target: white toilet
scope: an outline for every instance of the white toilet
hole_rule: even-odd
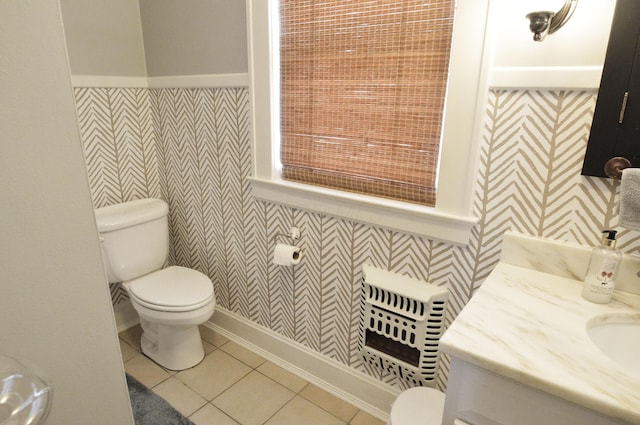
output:
[[[143,199],[96,209],[95,213],[109,283],[121,282],[128,293],[132,304],[139,316],[142,329],[141,346],[143,353],[160,365],[170,370],[181,370],[196,366],[204,357],[204,350],[198,327],[212,316],[216,303],[212,281],[207,276],[195,270],[177,266],[163,268],[168,254],[169,243],[167,215],[168,207],[164,201],[157,199]]]
[[[389,417],[388,425],[441,425],[444,410],[445,394],[435,389],[424,387],[416,387],[404,391],[398,396],[392,405]]]

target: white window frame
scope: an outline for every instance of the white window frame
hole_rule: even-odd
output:
[[[489,53],[485,51],[485,36],[489,0],[458,0],[454,24],[450,71],[447,94],[435,208],[287,181],[281,178],[279,154],[279,84],[277,72],[272,72],[279,63],[279,51],[273,47],[279,38],[277,8],[277,0],[247,0],[249,70],[249,85],[251,104],[253,175],[250,180],[254,198],[410,233],[460,245],[467,245],[472,227],[480,220],[472,215],[472,204],[474,195],[480,134],[487,89],[487,60]]]

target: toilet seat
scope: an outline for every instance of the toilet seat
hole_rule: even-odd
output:
[[[177,312],[195,310],[209,304],[214,298],[213,284],[207,276],[195,270],[178,266],[172,266],[146,275],[125,283],[131,298],[141,305],[152,310]]]
[[[389,419],[389,425],[412,425],[416,424],[433,425],[441,425],[444,408],[445,394],[435,389],[423,387],[415,387],[401,393],[394,402],[391,408]]]

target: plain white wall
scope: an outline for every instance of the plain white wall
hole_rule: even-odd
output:
[[[247,48],[245,6],[245,0],[60,0],[71,71],[73,75],[129,77],[147,77],[213,74],[247,73]]]
[[[223,74],[244,73],[248,72],[245,0],[140,0],[140,9],[144,39],[148,77],[211,74]]]
[[[37,366],[49,377],[54,386],[53,408],[47,425],[76,424],[133,425],[133,421],[107,283],[104,274],[79,135],[66,54],[58,0],[2,0],[0,4],[0,94],[0,140],[2,147],[0,158],[0,312],[0,352]]]
[[[63,20],[71,71],[73,75],[97,75],[146,77],[145,57],[138,0],[60,0],[63,14]]]
[[[245,7],[245,0],[61,0],[72,75],[128,76],[163,76],[247,73],[247,49]],[[579,0],[574,15],[563,28],[540,43],[533,42],[525,15],[530,12],[544,9],[559,10],[566,0],[491,0],[489,33],[492,53],[491,67],[515,67],[602,66],[616,0]]]
[[[529,20],[525,18],[528,13],[541,10],[558,11],[564,4],[566,0],[491,0],[491,27],[488,31],[493,33],[494,42],[493,49],[494,53],[493,66],[500,67],[583,66],[601,66],[604,61],[616,0],[578,0],[574,13],[564,26],[554,34],[549,35],[541,42],[533,42],[533,34],[529,29]]]

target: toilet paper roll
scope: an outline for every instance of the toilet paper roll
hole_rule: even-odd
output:
[[[292,266],[298,264],[300,261],[300,248],[296,246],[289,245],[283,244],[277,244],[275,248],[274,253],[273,263],[277,265]]]

